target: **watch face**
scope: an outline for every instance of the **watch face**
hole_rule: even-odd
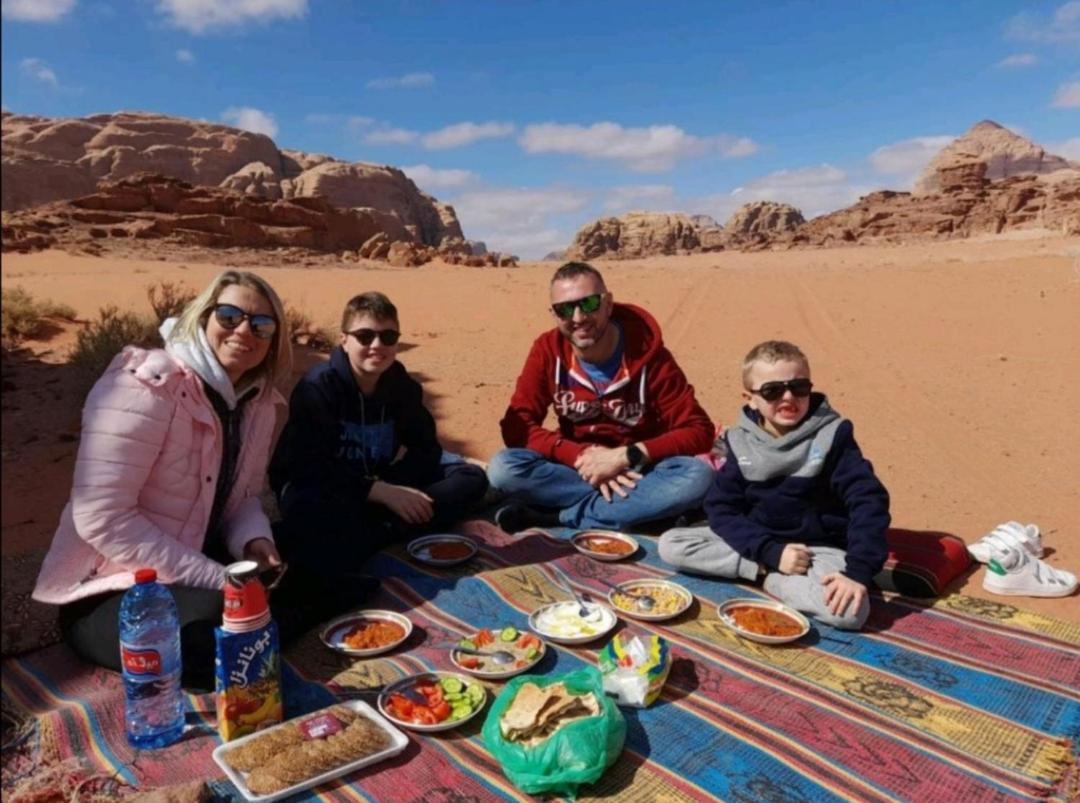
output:
[[[627,448],[627,458],[632,468],[638,466],[642,461],[643,455],[640,449],[636,445],[632,445]]]

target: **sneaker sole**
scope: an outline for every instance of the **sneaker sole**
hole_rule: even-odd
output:
[[[1051,598],[1066,597],[1072,595],[1076,590],[1076,585],[1066,590],[1056,591],[1052,593],[1040,593],[1029,590],[1021,590],[1010,588],[995,588],[985,582],[983,584],[983,589],[993,594],[1012,596],[1024,596],[1038,598]]]

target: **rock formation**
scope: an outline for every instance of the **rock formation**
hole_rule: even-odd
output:
[[[381,221],[390,237],[437,247],[444,239],[464,237],[453,208],[423,193],[401,171],[389,166],[338,161],[327,156],[279,149],[269,137],[218,124],[146,113],[125,112],[74,119],[53,119],[2,113],[2,209],[14,211],[54,201],[76,198],[94,193],[99,181],[114,182],[144,171],[170,177],[198,186],[220,186],[256,198],[275,200],[321,195],[333,206],[364,211]]]
[[[635,258],[660,254],[690,253],[699,249],[698,228],[686,214],[631,212],[619,217],[602,218],[580,229],[565,255],[567,260],[587,260],[602,256],[613,258]]]
[[[29,251],[52,247],[79,247],[91,243],[96,254],[106,247],[162,240],[200,248],[285,249],[341,254],[349,259],[384,259],[397,266],[416,266],[438,258],[452,264],[472,264],[467,260],[478,259],[478,265],[516,266],[516,257],[495,253],[473,258],[469,244],[461,238],[447,238],[437,247],[409,240],[396,217],[364,208],[341,209],[319,196],[301,196],[272,200],[221,187],[196,187],[186,182],[156,174],[142,173],[114,182],[101,182],[97,192],[69,201],[61,201],[3,214],[2,239],[3,251]]]
[[[941,192],[946,188],[944,183],[950,170],[975,163],[985,164],[984,176],[989,182],[1026,174],[1046,174],[1073,166],[1064,158],[1047,153],[1042,147],[992,121],[985,120],[978,123],[939,152],[919,175],[914,187],[914,195],[927,195]]]

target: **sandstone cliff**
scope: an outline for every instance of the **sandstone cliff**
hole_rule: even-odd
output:
[[[324,155],[280,150],[269,137],[214,123],[146,113],[125,112],[74,119],[53,119],[2,113],[2,209],[13,211],[57,200],[71,199],[92,194],[100,181],[113,182],[143,172],[172,177],[196,186],[221,186],[253,197],[274,200],[320,195],[337,208],[364,210],[385,223],[387,233],[395,239],[436,246],[446,239],[464,239],[453,208],[421,192],[399,169],[374,164],[341,162]]]

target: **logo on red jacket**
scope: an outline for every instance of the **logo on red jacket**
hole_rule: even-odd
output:
[[[558,416],[577,423],[601,417],[606,418],[628,427],[636,426],[641,420],[644,410],[644,405],[617,397],[605,398],[580,398],[571,390],[555,392],[553,399],[553,406]]]
[[[155,676],[161,674],[161,657],[159,651],[154,649],[137,649],[121,644],[121,653],[123,668],[127,673],[137,675],[151,675]]]

